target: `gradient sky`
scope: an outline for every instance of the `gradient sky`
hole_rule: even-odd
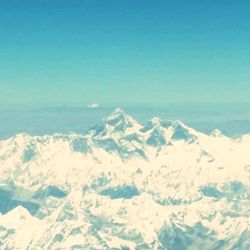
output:
[[[150,1],[146,0],[24,0],[0,0],[0,104],[65,104],[83,105],[95,102],[105,105],[121,104],[126,105],[163,105],[169,102],[249,102],[250,98],[250,1],[246,0],[199,0],[195,1],[179,0]]]

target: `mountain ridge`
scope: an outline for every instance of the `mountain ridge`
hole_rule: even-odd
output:
[[[246,249],[250,247],[250,214],[249,210],[250,190],[250,157],[247,152],[250,145],[249,134],[239,139],[229,138],[216,131],[210,135],[203,134],[178,121],[163,121],[158,118],[153,118],[144,125],[139,124],[122,110],[118,109],[84,134],[58,134],[42,136],[30,136],[26,134],[20,134],[0,142],[0,244],[2,248],[13,249],[137,249],[198,249],[204,245],[208,249]],[[12,223],[7,222],[13,217]],[[21,241],[23,236],[26,241]]]

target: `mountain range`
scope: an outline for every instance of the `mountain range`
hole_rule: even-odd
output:
[[[86,134],[59,134],[40,136],[31,136],[27,134],[20,134],[0,142],[0,249],[114,249],[163,249],[171,250],[220,249],[240,250],[250,249],[250,135],[246,134],[238,138],[229,138],[216,129],[209,135],[197,131],[179,121],[165,121],[155,117],[150,120],[144,125],[140,124],[121,109],[117,109],[91,128]]]

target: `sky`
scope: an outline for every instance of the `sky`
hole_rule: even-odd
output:
[[[0,105],[87,105],[93,103],[104,105],[126,105],[163,106],[170,102],[178,103],[203,102],[229,102],[250,102],[250,1],[214,0],[199,1],[173,0],[156,1],[140,0],[38,0],[0,0]]]

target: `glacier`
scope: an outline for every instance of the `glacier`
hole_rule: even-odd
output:
[[[39,136],[20,134],[0,141],[0,249],[7,249],[123,249],[140,249],[179,250],[212,249],[241,250],[250,249],[250,133],[234,139],[224,135],[218,129],[209,135],[198,131],[179,121],[167,121],[154,117],[143,125],[120,109],[116,109],[84,134],[58,134]]]

